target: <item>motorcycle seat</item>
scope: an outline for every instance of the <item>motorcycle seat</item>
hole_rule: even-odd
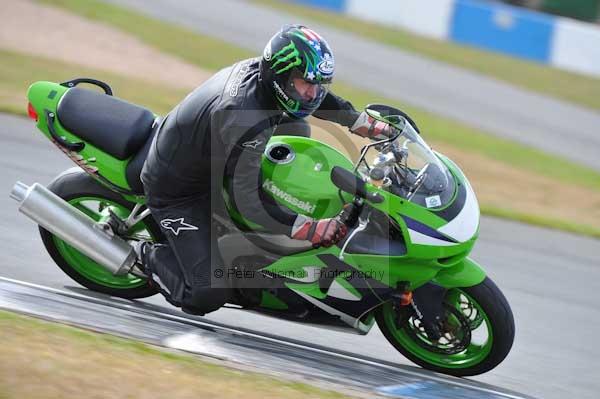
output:
[[[155,119],[154,114],[145,108],[105,94],[75,87],[68,90],[61,99],[57,111],[57,117],[64,128],[92,145],[121,160],[127,159],[136,153],[147,141],[151,134]]]
[[[126,179],[133,193],[140,195],[145,193],[141,179],[141,172],[145,161],[147,157],[154,137],[160,125],[158,120],[145,143],[141,148],[130,160],[126,168]]]

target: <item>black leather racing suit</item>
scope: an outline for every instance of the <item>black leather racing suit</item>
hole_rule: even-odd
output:
[[[275,233],[290,234],[297,214],[269,202],[261,201],[260,184],[261,156],[275,128],[282,118],[283,112],[278,109],[270,90],[264,87],[259,75],[259,58],[242,61],[220,71],[190,94],[166,116],[152,144],[141,175],[150,210],[168,240],[168,244],[155,244],[145,251],[144,261],[168,301],[188,312],[201,314],[216,310],[229,299],[228,281],[213,272],[223,266],[217,247],[215,234],[211,234],[211,214],[223,208],[223,188],[226,181],[226,193],[241,215]],[[314,115],[350,127],[359,114],[349,102],[329,93]]]

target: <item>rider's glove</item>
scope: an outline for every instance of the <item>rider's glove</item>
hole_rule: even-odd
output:
[[[338,218],[333,218],[317,220],[300,215],[299,215],[296,220],[292,229],[291,238],[299,240],[308,240],[316,247],[322,246],[329,247],[342,240],[347,235],[347,226],[340,222]]]
[[[370,117],[364,110],[358,117],[354,123],[350,128],[351,132],[360,136],[368,138],[380,140],[388,137],[392,135],[392,130],[390,125],[384,122],[378,121],[371,117]]]

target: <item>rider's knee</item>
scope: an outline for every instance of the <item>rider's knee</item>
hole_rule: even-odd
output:
[[[189,295],[185,297],[181,307],[184,312],[197,315],[201,315],[212,312],[219,309],[221,307],[231,298],[231,290],[227,288],[213,288],[209,286],[197,286],[191,288]]]

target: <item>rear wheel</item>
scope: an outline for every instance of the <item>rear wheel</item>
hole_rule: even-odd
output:
[[[439,372],[456,376],[470,376],[485,373],[500,364],[510,351],[514,338],[514,321],[511,309],[503,294],[490,278],[486,278],[481,284],[471,287],[449,289],[444,304],[445,316],[439,327],[443,335],[438,341],[429,339],[419,320],[414,314],[403,309],[396,309],[393,304],[387,303],[378,309],[375,317],[383,334],[392,345],[407,358],[425,368]]]
[[[40,226],[40,234],[45,247],[48,252],[57,265],[71,278],[88,289],[110,295],[128,299],[142,298],[154,295],[158,292],[153,286],[149,285],[147,279],[131,275],[121,276],[115,276],[97,263],[67,243]],[[127,218],[135,204],[127,201],[119,195],[109,190],[98,183],[89,175],[77,168],[63,173],[48,185],[48,189],[96,221],[103,221],[108,219],[110,210],[122,218]],[[150,215],[134,226],[125,238],[133,240],[157,240],[161,235],[160,230]]]

